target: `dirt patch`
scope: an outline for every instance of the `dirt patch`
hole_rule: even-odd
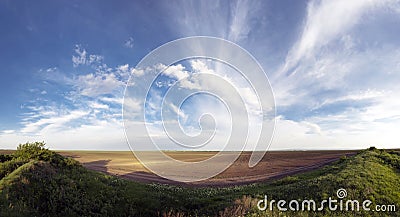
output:
[[[144,167],[134,156],[132,152],[126,151],[117,152],[117,151],[104,152],[94,151],[66,151],[59,153],[65,156],[70,156],[82,163],[86,168],[132,180],[148,183],[156,183],[175,184],[189,186],[221,186],[240,185],[254,183],[282,177],[322,167],[339,159],[340,157],[354,155],[358,151],[271,151],[267,153],[259,164],[252,168],[247,167],[252,152],[243,152],[233,165],[217,176],[211,179],[203,181],[191,183],[181,183],[162,178],[152,173]],[[204,160],[216,154],[216,152],[167,152],[168,155],[176,159],[191,162]]]

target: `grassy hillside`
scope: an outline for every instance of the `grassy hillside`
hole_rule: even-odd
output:
[[[399,212],[332,212],[327,209],[321,212],[280,212],[276,209],[264,211],[259,211],[256,205],[258,201],[268,194],[268,200],[298,200],[311,199],[318,201],[331,197],[336,198],[336,191],[340,188],[346,189],[348,194],[346,198],[361,200],[371,200],[373,205],[380,204],[395,204],[397,211],[400,207],[400,154],[394,151],[390,152],[374,149],[362,151],[354,157],[343,158],[339,161],[318,170],[265,183],[226,188],[189,188],[157,184],[145,184],[124,180],[85,169],[76,161],[62,156],[44,148],[44,143],[22,144],[15,153],[7,155],[0,155],[0,216],[164,216],[172,216],[176,215],[185,216],[236,216],[240,215],[255,216],[285,215],[294,216],[324,215],[329,216],[335,215],[352,216],[399,216]]]
[[[389,152],[374,149],[362,151],[354,157],[346,158],[342,158],[339,162],[311,172],[289,177],[267,184],[261,185],[255,189],[264,191],[264,195],[268,195],[269,200],[276,199],[276,200],[283,199],[287,201],[294,200],[299,200],[312,199],[319,202],[330,197],[337,200],[337,190],[342,188],[347,191],[347,195],[343,200],[357,200],[361,203],[365,200],[372,200],[371,210],[373,210],[375,205],[395,205],[397,212],[375,212],[371,211],[367,212],[360,210],[360,212],[338,211],[330,211],[326,209],[324,212],[285,212],[291,216],[305,216],[314,215],[319,216],[323,215],[330,216],[352,216],[356,215],[363,216],[400,216],[399,210],[400,206],[400,153],[395,151]],[[251,213],[259,215],[278,214],[283,212],[273,211],[259,211],[253,207]]]

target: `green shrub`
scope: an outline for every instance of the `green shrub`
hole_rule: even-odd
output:
[[[4,178],[6,176],[12,172],[19,167],[26,163],[28,161],[24,160],[13,159],[2,163],[0,163],[0,179]]]
[[[0,163],[2,163],[10,160],[14,157],[12,155],[8,154],[0,154]]]
[[[51,151],[45,148],[45,143],[43,142],[33,142],[35,143],[30,143],[20,144],[17,148],[17,150],[13,153],[14,157],[17,158],[28,160],[34,159],[37,160],[49,160],[50,154],[51,156]]]
[[[61,168],[68,168],[78,166],[80,166],[79,162],[71,158],[66,158],[57,153],[46,148],[45,149],[46,144],[43,142],[33,142],[35,143],[30,143],[20,144],[17,148],[13,155],[15,159],[16,158],[22,160],[34,160],[45,161],[57,166]]]

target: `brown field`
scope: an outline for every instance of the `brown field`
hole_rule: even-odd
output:
[[[16,150],[8,150],[0,149],[0,154],[11,154]]]
[[[219,175],[211,179],[204,181],[187,184],[174,182],[160,177],[150,172],[137,161],[131,151],[59,151],[61,155],[72,157],[80,162],[86,167],[90,169],[113,175],[132,180],[143,182],[152,182],[170,184],[177,184],[195,186],[225,186],[246,184],[274,179],[318,168],[335,161],[345,155],[353,155],[358,151],[271,151],[267,153],[259,164],[252,168],[248,168],[248,162],[252,152],[246,152],[242,153],[235,163],[229,168]],[[204,160],[216,154],[216,152],[183,152],[176,151],[165,153],[173,158],[184,161],[199,161]]]

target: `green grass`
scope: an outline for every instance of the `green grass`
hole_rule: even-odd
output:
[[[322,212],[299,212],[259,211],[255,204],[267,194],[269,199],[299,200],[308,199],[320,201],[329,197],[336,197],[336,189],[343,188],[347,190],[349,199],[370,200],[375,204],[395,204],[398,210],[400,206],[400,157],[399,152],[392,151],[388,152],[374,149],[362,151],[353,157],[343,158],[339,161],[323,168],[309,172],[265,183],[225,188],[190,188],[159,184],[145,184],[121,179],[85,169],[76,161],[70,158],[66,158],[52,151],[45,149],[43,143],[22,144],[15,153],[4,157],[0,164],[0,200],[0,216],[163,216],[214,216],[218,215],[227,216],[237,215],[258,216],[330,216],[334,215],[351,216],[357,215],[362,216],[399,216],[399,212],[384,213],[370,212],[331,212],[326,209]]]
[[[348,194],[346,198],[352,200],[356,199],[360,201],[371,200],[373,205],[382,204],[388,205],[393,203],[398,210],[400,207],[400,186],[399,161],[400,157],[398,152],[387,152],[379,150],[368,150],[360,153],[353,157],[341,159],[339,162],[321,169],[291,177],[287,177],[281,180],[265,185],[259,185],[258,190],[264,189],[263,193],[272,199],[285,199],[286,201],[297,200],[312,199],[316,201],[321,201],[330,197],[337,199],[336,195],[336,191],[341,188],[345,188]],[[336,216],[341,215],[346,216],[350,215],[371,216],[380,216],[384,215],[393,216],[399,216],[399,212],[380,213],[376,212],[331,212],[325,209],[325,212],[316,212],[312,213],[308,212],[296,212],[290,213],[290,216],[294,216],[325,215],[329,216],[334,215]],[[265,215],[273,213],[278,214],[278,212],[263,212],[253,209],[251,213],[256,213],[259,215]]]

